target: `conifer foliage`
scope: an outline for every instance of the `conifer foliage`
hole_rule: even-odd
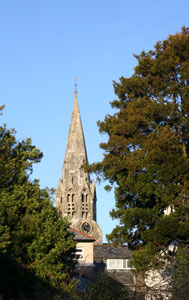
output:
[[[103,122],[98,122],[100,132],[108,135],[108,141],[99,145],[104,151],[104,157],[102,162],[92,164],[88,169],[95,172],[115,186],[116,208],[111,211],[112,218],[120,220],[120,224],[108,236],[109,240],[115,243],[128,243],[129,247],[133,252],[135,267],[144,271],[153,264],[154,260],[160,253],[162,254],[173,241],[178,243],[179,247],[184,247],[188,244],[189,230],[189,143],[189,28],[183,27],[181,32],[170,36],[165,40],[157,42],[154,49],[147,52],[143,51],[140,55],[135,55],[138,63],[132,76],[128,78],[121,77],[119,82],[114,82],[114,89],[118,99],[111,102],[111,107],[117,110],[114,114],[106,116]],[[166,209],[171,213],[165,215]]]
[[[30,138],[20,142],[16,141],[14,130],[9,130],[4,126],[0,126],[0,226],[0,261],[1,265],[0,272],[0,292],[1,296],[10,291],[11,299],[15,297],[14,293],[20,283],[20,288],[23,294],[24,288],[24,283],[19,282],[20,268],[29,272],[44,282],[56,288],[63,289],[70,278],[71,273],[74,267],[74,254],[75,246],[72,235],[68,229],[69,224],[62,218],[53,206],[51,201],[53,190],[41,189],[37,180],[31,181],[29,177],[32,171],[32,164],[41,161],[42,153],[34,146],[32,146]],[[10,271],[6,262],[11,265]],[[27,279],[26,285],[31,284]],[[14,279],[10,275],[15,274]]]

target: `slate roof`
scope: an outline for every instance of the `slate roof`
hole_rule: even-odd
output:
[[[110,259],[130,259],[131,257],[131,253],[128,248],[127,246],[123,246],[119,247],[116,248],[112,246],[107,244],[97,245],[94,244],[94,260],[99,261],[97,260]]]
[[[74,228],[70,226],[69,228],[72,233],[73,231],[74,236],[74,240],[79,241],[86,241],[91,242],[96,240],[91,236],[85,233]]]

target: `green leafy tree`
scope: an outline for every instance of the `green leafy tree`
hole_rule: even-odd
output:
[[[81,291],[83,292],[76,291],[69,295],[68,299],[71,300],[112,300],[116,299],[125,300],[143,300],[144,298],[144,294],[140,291],[135,292],[130,288],[121,284],[112,276],[108,276],[108,274],[102,273],[101,273],[99,277],[95,281],[90,284],[88,289],[85,291]]]
[[[31,181],[29,177],[32,172],[32,164],[41,161],[42,153],[34,146],[32,146],[30,138],[22,142],[17,142],[14,130],[8,130],[5,125],[0,127],[0,223],[0,252],[2,259],[1,264],[5,257],[9,257],[22,267],[50,285],[60,289],[65,289],[70,279],[75,264],[74,259],[75,244],[72,235],[69,231],[69,225],[67,221],[63,220],[61,216],[53,206],[51,201],[54,190],[41,189],[37,180]],[[1,269],[1,290],[6,289],[10,283],[9,279],[6,275],[6,266],[5,269]]]
[[[170,290],[173,296],[173,300],[186,300],[188,299],[189,289],[189,247],[182,247],[184,248],[178,250],[176,253],[176,257],[173,275],[173,283]]]
[[[147,52],[143,51],[140,55],[135,55],[138,63],[133,74],[130,78],[121,77],[119,82],[114,82],[114,90],[119,99],[112,101],[111,106],[117,111],[112,115],[107,115],[103,122],[98,122],[100,132],[108,136],[108,141],[99,145],[104,151],[104,157],[102,161],[85,167],[87,169],[96,173],[103,178],[109,180],[110,185],[115,185],[116,208],[111,211],[112,218],[120,220],[120,225],[116,227],[107,238],[115,244],[127,243],[133,254],[134,263],[136,268],[145,272],[149,267],[156,266],[158,256],[167,251],[167,247],[174,241],[178,243],[179,247],[184,247],[188,243],[189,229],[189,207],[188,203],[189,199],[189,114],[189,28],[182,28],[181,32],[170,36],[165,40],[157,42],[154,49]],[[169,207],[170,214],[164,214]]]

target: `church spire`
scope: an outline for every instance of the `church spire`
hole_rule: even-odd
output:
[[[75,92],[74,90],[75,97],[69,132],[67,141],[64,161],[62,178],[59,181],[56,198],[56,204],[63,217],[67,217],[71,221],[72,227],[83,232],[91,235],[96,241],[98,243],[102,243],[102,233],[100,228],[96,222],[96,203],[97,199],[96,196],[95,183],[90,181],[90,178],[88,173],[84,171],[82,167],[83,163],[88,162],[85,143],[82,126],[77,97],[77,85],[75,82]]]
[[[63,166],[63,176],[64,180],[65,178],[69,180],[77,180],[77,182],[81,182],[81,177],[85,176],[84,175],[84,172],[81,167],[83,163],[88,161],[83,131],[82,126],[79,109],[77,97],[77,85],[75,82],[75,92],[74,90],[75,97],[72,115],[70,126],[69,133],[67,141],[65,154],[65,158]],[[89,181],[89,176],[87,173],[86,175]]]

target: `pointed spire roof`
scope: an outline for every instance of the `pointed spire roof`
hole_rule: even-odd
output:
[[[69,133],[66,146],[65,157],[63,168],[63,178],[67,177],[72,174],[74,176],[79,176],[81,166],[83,163],[88,161],[83,131],[82,126],[79,109],[77,97],[77,92],[76,88],[74,92],[75,96],[75,97],[73,109],[70,126]],[[65,170],[67,170],[67,174],[65,176]]]

